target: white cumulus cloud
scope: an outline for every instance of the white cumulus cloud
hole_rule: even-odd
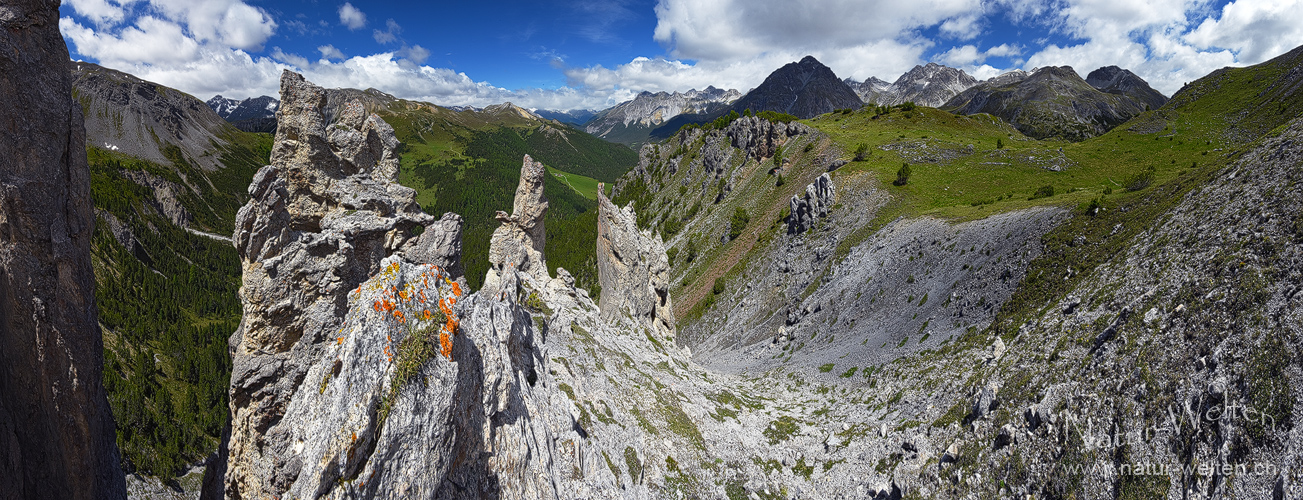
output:
[[[1303,42],[1303,1],[1255,1],[1241,0],[1224,5],[1219,19],[1204,19],[1185,39],[1200,49],[1222,48],[1230,50],[1236,54],[1237,60],[1247,63],[1257,63],[1292,49]]]
[[[367,19],[365,13],[353,6],[347,2],[338,8],[340,24],[345,26],[352,30],[362,29],[366,25]]]
[[[330,60],[338,60],[343,59],[346,57],[343,52],[332,45],[324,45],[317,48],[320,53],[322,58]]]
[[[320,45],[309,57],[266,46],[280,25],[299,34],[329,32],[331,21],[277,20],[267,11],[240,0],[66,0],[77,16],[60,19],[60,27],[74,52],[108,66],[206,98],[217,93],[234,97],[277,94],[280,70],[292,68],[325,87],[376,88],[400,97],[450,105],[482,106],[508,101],[532,109],[598,109],[615,105],[643,91],[679,91],[710,86],[748,91],[781,66],[811,54],[843,78],[893,80],[915,65],[933,61],[957,67],[982,80],[1014,68],[1071,65],[1083,76],[1095,68],[1113,64],[1132,70],[1167,95],[1218,67],[1258,63],[1303,43],[1303,0],[1235,0],[1219,8],[1207,0],[1149,0],[1137,3],[1106,0],[812,0],[659,0],[653,10],[658,20],[651,35],[664,53],[640,55],[618,65],[584,65],[545,49],[538,54],[565,77],[566,86],[552,89],[506,89],[450,69],[425,66],[431,50],[405,39],[401,27],[392,18],[371,34],[384,52],[350,57],[332,44]],[[626,3],[611,9],[589,1],[591,41],[633,36],[607,32],[631,14]],[[338,7],[339,25],[355,32],[369,25],[366,14],[347,1]],[[1036,33],[1023,39],[990,32],[992,25],[1009,25]]]
[[[122,22],[126,14],[123,3],[106,0],[70,0],[66,3],[71,6],[75,12],[99,26],[110,26]]]

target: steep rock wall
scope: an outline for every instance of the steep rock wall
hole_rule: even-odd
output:
[[[16,0],[0,6],[0,108],[0,208],[0,498],[125,498],[125,486],[115,442],[114,424],[102,383],[103,347],[94,299],[94,279],[90,256],[90,240],[94,226],[81,109],[73,99],[68,52],[58,29],[59,1]]]
[[[597,260],[600,283],[604,291],[599,300],[603,318],[611,322],[621,315],[626,315],[650,327],[663,339],[672,339],[676,323],[669,294],[669,263],[660,237],[638,229],[635,222],[636,216],[630,207],[619,209],[604,194],[604,186],[599,184],[598,195],[599,207],[597,245]]]

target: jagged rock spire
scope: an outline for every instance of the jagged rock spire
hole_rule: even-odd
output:
[[[544,182],[546,170],[543,164],[532,159],[529,155],[525,155],[513,205],[513,213],[509,215],[499,210],[496,217],[502,224],[493,234],[490,241],[489,258],[490,268],[486,276],[484,290],[495,290],[501,285],[506,274],[519,272],[531,277],[539,283],[545,283],[549,277],[544,253],[545,239],[544,217],[548,207],[548,202],[544,194]]]
[[[621,315],[627,315],[651,328],[662,338],[673,338],[676,323],[669,293],[669,264],[664,245],[659,236],[637,229],[635,214],[632,207],[618,208],[604,195],[604,185],[599,183],[598,196],[599,211],[596,251],[599,279],[602,292],[598,300],[603,319],[614,321]]]
[[[398,254],[420,263],[440,265],[443,279],[458,277],[445,273],[459,269],[461,218],[447,213],[440,221],[422,212],[415,200],[415,190],[397,184],[398,142],[391,127],[354,100],[331,114],[326,90],[308,82],[300,75],[287,71],[282,76],[278,130],[270,164],[257,173],[249,189],[251,200],[238,212],[233,240],[242,261],[242,322],[232,338],[234,350],[231,384],[231,429],[225,483],[227,497],[279,497],[301,468],[287,436],[294,422],[282,423],[282,416],[300,388],[308,368],[326,346],[336,339],[348,308],[347,296],[379,271],[382,261]]]

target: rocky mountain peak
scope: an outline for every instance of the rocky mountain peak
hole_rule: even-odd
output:
[[[812,56],[807,56],[799,62],[787,64],[772,73],[758,86],[733,104],[731,108],[739,112],[750,108],[753,112],[774,111],[791,114],[801,118],[809,118],[838,109],[859,107],[863,104],[858,95],[830,69]]]
[[[1034,69],[1031,73],[1030,77],[1053,77],[1077,79],[1081,79],[1081,76],[1071,66],[1066,65],[1062,66],[1046,66]]]
[[[1147,82],[1130,71],[1116,66],[1106,66],[1093,71],[1086,77],[1086,82],[1095,88],[1103,92],[1127,96],[1155,109],[1166,103],[1167,97],[1149,86]]]
[[[938,107],[956,95],[977,84],[977,80],[960,69],[953,68],[930,62],[925,65],[918,65],[902,75],[888,88],[882,94],[878,104],[893,105],[909,102],[925,106]]]
[[[670,297],[669,264],[665,246],[660,237],[636,227],[636,216],[632,207],[617,208],[604,194],[604,186],[599,183],[598,204],[597,260],[599,279],[603,292],[600,296],[599,305],[604,319],[613,323],[623,314],[651,328],[662,339],[673,340],[676,322]]]
[[[1027,71],[1019,70],[1012,70],[991,78],[981,83],[996,86],[1002,86],[1016,83],[1025,79],[1030,75]]]

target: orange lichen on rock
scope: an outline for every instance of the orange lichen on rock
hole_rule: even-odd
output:
[[[451,361],[452,348],[452,344],[451,339],[449,335],[446,331],[441,331],[440,336],[441,354]]]

